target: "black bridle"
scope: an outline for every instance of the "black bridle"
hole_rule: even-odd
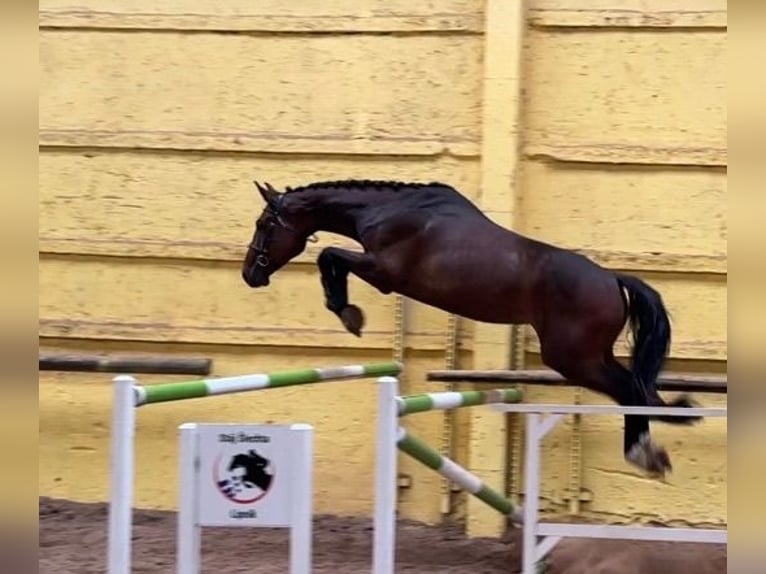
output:
[[[248,246],[249,249],[255,251],[255,265],[261,267],[267,267],[270,262],[268,254],[274,231],[277,226],[295,232],[294,228],[282,219],[280,212],[285,197],[282,193],[274,204],[268,204],[264,212],[268,215],[268,219],[262,223],[259,221],[256,225],[257,229],[254,240]],[[317,242],[316,236],[312,235],[307,240],[311,242]]]

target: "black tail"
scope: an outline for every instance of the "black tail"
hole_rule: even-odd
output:
[[[654,406],[672,406],[687,407],[695,405],[688,397],[682,395],[671,403],[665,403],[658,395],[657,379],[667,357],[671,340],[671,327],[669,317],[660,294],[645,282],[635,276],[617,275],[618,283],[628,291],[628,319],[634,343],[631,368],[634,379],[647,404]],[[697,421],[699,417],[669,417],[657,416],[652,419],[674,424],[690,424]]]
[[[656,381],[663,366],[670,347],[671,329],[669,318],[660,294],[650,286],[637,277],[625,275],[617,275],[618,283],[628,291],[628,318],[634,344],[631,368],[632,374],[647,400],[651,400],[658,396]]]

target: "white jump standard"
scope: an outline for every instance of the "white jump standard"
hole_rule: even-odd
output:
[[[522,574],[537,574],[536,566],[563,537],[627,539],[708,543],[727,543],[727,531],[722,529],[705,529],[658,527],[640,527],[608,525],[592,525],[561,523],[539,523],[540,446],[543,439],[566,414],[579,414],[622,415],[629,414],[700,417],[727,417],[727,408],[630,407],[615,405],[564,405],[542,404],[496,404],[489,407],[500,412],[526,413],[527,423],[525,463],[525,487],[523,514],[523,561]],[[544,537],[538,544],[537,536]]]
[[[111,466],[110,470],[111,478],[108,543],[108,574],[131,574],[131,543],[134,472],[134,449],[136,408],[155,403],[200,398],[214,395],[246,392],[297,385],[334,381],[397,376],[402,371],[402,365],[396,361],[363,365],[350,365],[327,368],[314,368],[219,378],[209,378],[185,382],[177,382],[152,385],[140,385],[133,376],[121,375],[114,378],[114,398],[112,420]]]
[[[434,410],[445,410],[497,403],[515,403],[522,399],[522,392],[516,389],[498,389],[483,391],[441,392],[404,396],[398,396],[398,380],[392,377],[379,378],[377,431],[375,516],[373,556],[373,574],[394,574],[395,552],[395,523],[397,500],[396,482],[397,478],[396,448],[445,477],[465,491],[516,522],[521,521],[518,509],[500,493],[490,488],[478,477],[408,433],[400,424],[400,419],[412,414]]]

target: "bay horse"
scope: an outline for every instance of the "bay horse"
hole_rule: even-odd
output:
[[[323,249],[317,259],[326,307],[337,316],[349,332],[360,337],[364,323],[363,310],[349,302],[347,284],[349,272],[386,294],[397,293],[422,303],[474,321],[502,324],[530,324],[540,340],[542,362],[572,383],[607,396],[620,405],[694,407],[692,399],[684,394],[667,404],[659,395],[656,380],[668,353],[671,339],[671,324],[660,293],[639,278],[605,269],[581,254],[520,235],[493,222],[480,209],[451,186],[440,183],[407,183],[392,181],[346,180],[313,183],[281,192],[267,183],[254,182],[265,203],[243,261],[242,278],[250,288],[269,286],[270,276],[303,251],[316,232],[324,231],[344,236],[362,244],[362,252],[333,247]],[[625,460],[654,477],[662,477],[673,468],[666,450],[650,438],[650,416],[624,416],[623,453]],[[613,345],[628,322],[633,341],[630,370],[613,355]],[[700,417],[652,417],[667,423],[692,424]]]

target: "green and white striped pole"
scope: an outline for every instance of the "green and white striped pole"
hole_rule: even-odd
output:
[[[363,378],[376,378],[384,376],[398,376],[403,366],[397,362],[386,362],[370,364],[293,370],[271,373],[263,373],[229,377],[203,379],[185,382],[169,383],[134,387],[136,406],[155,403],[258,390],[330,381]]]
[[[474,390],[458,392],[449,392],[427,393],[415,395],[397,397],[398,412],[400,416],[433,410],[448,410],[461,407],[495,403],[516,403],[522,401],[522,392],[517,389],[495,389],[493,390]]]
[[[400,450],[432,469],[499,512],[513,518],[514,522],[521,523],[522,515],[513,505],[510,501],[487,485],[478,477],[430,447],[420,440],[411,435],[403,428],[399,426],[398,430],[397,445]]]

